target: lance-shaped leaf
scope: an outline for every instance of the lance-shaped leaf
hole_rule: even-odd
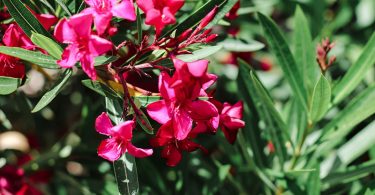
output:
[[[12,47],[0,46],[0,53],[15,57],[32,63],[37,65],[43,68],[52,69],[56,69],[61,68],[56,64],[56,60],[54,59],[50,56],[35,51],[31,51],[24,49],[16,47]]]
[[[7,95],[12,93],[17,90],[17,88],[21,85],[22,81],[22,79],[9,77],[0,76],[0,95]]]
[[[297,65],[297,67],[303,77],[305,86],[311,94],[311,90],[313,86],[316,81],[318,74],[318,64],[316,64],[315,55],[312,39],[308,23],[306,18],[301,8],[298,5],[294,17],[294,55]]]
[[[341,111],[337,114],[333,120],[332,120],[323,128],[321,137],[319,139],[320,144],[318,149],[315,151],[314,158],[324,155],[330,152],[332,148],[336,146],[351,132],[352,128],[370,116],[375,113],[375,85],[372,85],[356,97]]]
[[[178,55],[177,58],[183,61],[188,62],[192,62],[206,58],[212,55],[222,49],[222,46],[207,46],[195,51],[190,54],[182,55]]]
[[[220,42],[219,45],[222,45],[225,50],[236,52],[250,52],[257,51],[264,48],[265,45],[263,43],[253,40],[249,42],[247,42],[237,39],[228,38],[223,41]]]
[[[219,21],[223,19],[225,16],[233,7],[238,1],[239,0],[226,0],[226,2],[225,3],[220,5],[219,9],[212,21],[208,24],[206,28],[210,28],[219,23]]]
[[[246,66],[248,67],[245,62],[240,60],[240,77],[245,77],[248,79],[244,81],[249,83],[249,90],[250,96],[255,104],[256,110],[258,114],[260,119],[264,122],[266,126],[267,132],[270,136],[272,142],[275,146],[276,153],[280,161],[281,168],[282,167],[287,157],[287,153],[285,145],[288,139],[288,135],[286,126],[284,122],[275,108],[272,100],[267,91],[258,79],[255,74],[253,70],[249,70]],[[243,75],[248,73],[248,76]]]
[[[313,91],[311,104],[310,109],[310,121],[315,122],[322,118],[329,108],[331,96],[331,90],[329,81],[323,76],[322,74],[319,80],[316,84]]]
[[[95,62],[94,66],[99,66],[108,64],[117,60],[119,58],[116,56],[99,56],[95,58]]]
[[[71,77],[72,75],[72,70],[70,69],[66,69],[63,74],[61,79],[58,81],[56,83],[49,91],[44,94],[32,111],[34,113],[39,111],[49,104],[59,93],[67,83]]]
[[[268,17],[260,13],[258,13],[260,23],[264,30],[266,40],[267,40],[274,54],[275,54],[276,58],[284,73],[285,78],[286,78],[290,85],[296,98],[300,104],[302,108],[307,111],[306,100],[306,93],[303,80],[301,75],[298,70],[297,65],[289,48],[286,40],[279,29],[273,21]]]
[[[3,1],[11,15],[18,24],[20,26],[27,36],[31,37],[32,33],[32,31],[36,32],[52,39],[53,39],[52,35],[46,30],[44,28],[31,12],[30,12],[20,0],[5,0]]]
[[[31,41],[36,45],[48,52],[48,54],[49,54],[56,59],[60,59],[63,52],[63,50],[61,47],[61,46],[51,39],[41,34],[34,32],[33,32],[31,36]]]
[[[219,12],[228,1],[229,0],[209,0],[203,5],[187,17],[180,23],[171,28],[171,29],[160,37],[161,38],[173,34],[171,33],[175,33],[175,36],[178,36],[183,32],[188,29],[190,29],[196,26],[210,11],[214,9],[215,6],[219,6]]]
[[[337,104],[351,93],[363,79],[370,68],[374,66],[375,62],[375,33],[373,33],[370,39],[367,43],[362,53],[355,63],[355,64],[350,67],[348,71],[338,84],[333,88],[333,97],[334,95],[333,104]]]
[[[331,186],[334,185],[342,183],[347,183],[351,181],[357,180],[370,174],[374,172],[375,168],[375,161],[370,161],[357,166],[351,166],[346,169],[341,171],[335,172],[322,179],[323,184]]]
[[[122,99],[122,97],[117,94],[113,89],[102,83],[98,81],[94,81],[90,79],[86,79],[88,80],[83,80],[81,81],[83,85],[94,91],[103,96],[106,97],[114,99]]]

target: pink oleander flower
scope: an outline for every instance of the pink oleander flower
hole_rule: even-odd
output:
[[[0,168],[0,194],[3,195],[42,195],[42,193],[38,189],[33,187],[28,180],[30,178],[26,178],[25,174],[23,169],[16,167],[16,166],[8,164]]]
[[[241,120],[243,116],[243,103],[244,102],[240,101],[233,105],[229,105],[231,104],[225,102],[221,107],[221,104],[219,110],[221,110],[220,118],[220,122],[219,125],[229,143],[233,144],[235,142],[237,135],[239,129],[244,127],[246,123],[242,120]]]
[[[2,54],[0,54],[0,76],[4,76],[18,78],[23,78],[25,74],[25,67],[23,63],[17,58],[10,56]],[[16,24],[11,24],[7,29],[2,39],[5,46],[12,47],[19,47],[28,48],[32,46],[33,46],[30,40]]]
[[[165,26],[170,24],[174,24],[176,21],[175,16],[174,16],[179,9],[184,5],[184,0],[137,0],[137,3],[141,10],[146,14],[146,18],[145,22],[146,24],[154,26],[156,31],[156,34],[159,35]]]
[[[98,133],[105,135],[110,136],[110,138],[103,140],[100,144],[98,148],[98,155],[105,159],[110,161],[114,161],[118,159],[126,152],[136,157],[141,158],[146,157],[152,155],[153,151],[152,149],[143,149],[135,147],[131,142],[132,136],[133,136],[132,132],[134,127],[134,121],[126,121],[118,125],[113,126],[110,119],[107,114],[103,112],[96,120],[95,126]]]
[[[192,130],[193,121],[212,121],[210,126],[217,127],[216,120],[212,120],[213,118],[218,117],[218,112],[215,106],[211,103],[207,101],[197,99],[197,97],[193,97],[188,93],[189,89],[191,90],[189,83],[184,86],[181,86],[177,89],[171,87],[171,82],[172,80],[167,73],[163,72],[159,78],[159,90],[163,99],[148,105],[147,107],[147,111],[151,118],[161,124],[165,124],[168,122],[170,122],[173,129],[174,137],[178,140],[184,140]],[[202,86],[199,87],[195,90],[199,92]],[[195,82],[192,79],[187,82]]]
[[[208,66],[209,60],[200,60],[193,62],[188,63],[173,57],[174,66],[176,70],[171,80],[171,87],[172,87],[179,91],[176,95],[178,99],[189,99],[193,100],[200,96],[207,96],[205,90],[209,88],[217,79],[216,75],[207,73]]]
[[[83,13],[88,13],[93,15],[94,19],[94,23],[96,27],[96,29],[99,35],[105,34],[104,33],[108,27],[113,16],[125,19],[132,21],[136,21],[136,16],[134,6],[131,0],[123,0],[119,2],[118,0],[85,0],[85,1],[90,7],[83,10]]]
[[[185,138],[187,139],[181,140],[177,140],[174,135],[172,124],[172,121],[170,121],[165,124],[161,126],[161,127],[158,131],[155,138],[150,139],[150,144],[154,147],[164,147],[161,153],[162,158],[164,158],[168,161],[165,163],[169,166],[175,166],[181,161],[182,157],[182,153],[183,151],[192,152],[198,149],[200,149],[205,152],[207,152],[205,148],[202,146],[192,141],[191,141],[190,137]]]
[[[78,14],[73,16],[69,19],[65,19],[65,18],[58,23],[55,28],[55,36],[57,40],[64,43],[69,44],[65,49],[62,55],[62,59],[57,61],[60,66],[64,68],[70,68],[74,66],[78,60],[80,61],[84,71],[92,80],[96,80],[96,72],[94,68],[94,57],[98,56],[107,52],[112,49],[112,43],[109,41],[91,33],[91,26],[93,19],[91,14]]]

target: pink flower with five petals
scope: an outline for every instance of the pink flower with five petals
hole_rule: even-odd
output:
[[[74,66],[78,60],[80,61],[84,71],[92,80],[96,80],[96,73],[94,67],[94,57],[101,55],[112,49],[112,44],[111,42],[96,35],[91,35],[91,26],[93,19],[91,14],[78,14],[73,16],[69,19],[64,19],[59,22],[56,26],[54,34],[57,40],[64,43],[69,44],[65,49],[62,55],[62,59],[57,61],[60,66],[64,68],[70,68]]]
[[[231,104],[225,102],[219,110],[221,110],[220,119],[220,127],[229,143],[233,144],[235,142],[237,135],[239,129],[244,127],[246,123],[242,120],[241,120],[243,116],[243,103],[244,102],[240,101],[233,105],[229,105]]]
[[[177,140],[184,140],[192,130],[193,121],[212,121],[212,123],[216,123],[219,120],[212,120],[213,118],[218,117],[218,111],[215,106],[211,103],[207,101],[196,99],[197,97],[193,99],[187,94],[181,96],[182,91],[187,91],[180,88],[179,90],[171,87],[171,79],[168,74],[163,72],[159,78],[159,90],[163,99],[159,101],[152,103],[147,106],[147,111],[151,118],[161,124],[165,124],[170,121],[173,128],[174,135]],[[216,126],[217,129],[218,124],[212,124],[212,126]],[[185,86],[189,86],[188,82]]]
[[[96,27],[96,29],[99,35],[105,34],[104,33],[108,27],[113,16],[114,16],[132,21],[135,21],[136,17],[135,11],[133,3],[129,0],[123,0],[120,2],[117,0],[85,0],[85,1],[90,7],[83,10],[83,13],[88,13],[93,15],[94,19],[94,23]]]
[[[98,133],[109,136],[111,137],[102,141],[98,148],[98,155],[105,159],[110,161],[114,161],[118,159],[126,152],[136,157],[141,158],[146,157],[152,155],[153,151],[152,149],[143,149],[135,147],[131,142],[132,136],[133,136],[132,132],[134,127],[134,121],[126,121],[118,125],[113,126],[110,119],[107,114],[103,112],[96,120],[95,126]]]

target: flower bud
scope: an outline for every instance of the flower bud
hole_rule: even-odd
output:
[[[210,22],[212,21],[216,14],[218,9],[218,6],[215,6],[215,8],[207,14],[208,15],[204,17],[198,27],[198,29],[202,29],[206,27],[209,23]]]

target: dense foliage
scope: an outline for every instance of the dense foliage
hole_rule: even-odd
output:
[[[317,0],[294,1],[286,0],[242,0],[28,0],[2,0],[0,4],[0,140],[0,194],[247,194],[375,194],[375,125],[374,121],[375,105],[375,3],[370,0],[353,1]]]

